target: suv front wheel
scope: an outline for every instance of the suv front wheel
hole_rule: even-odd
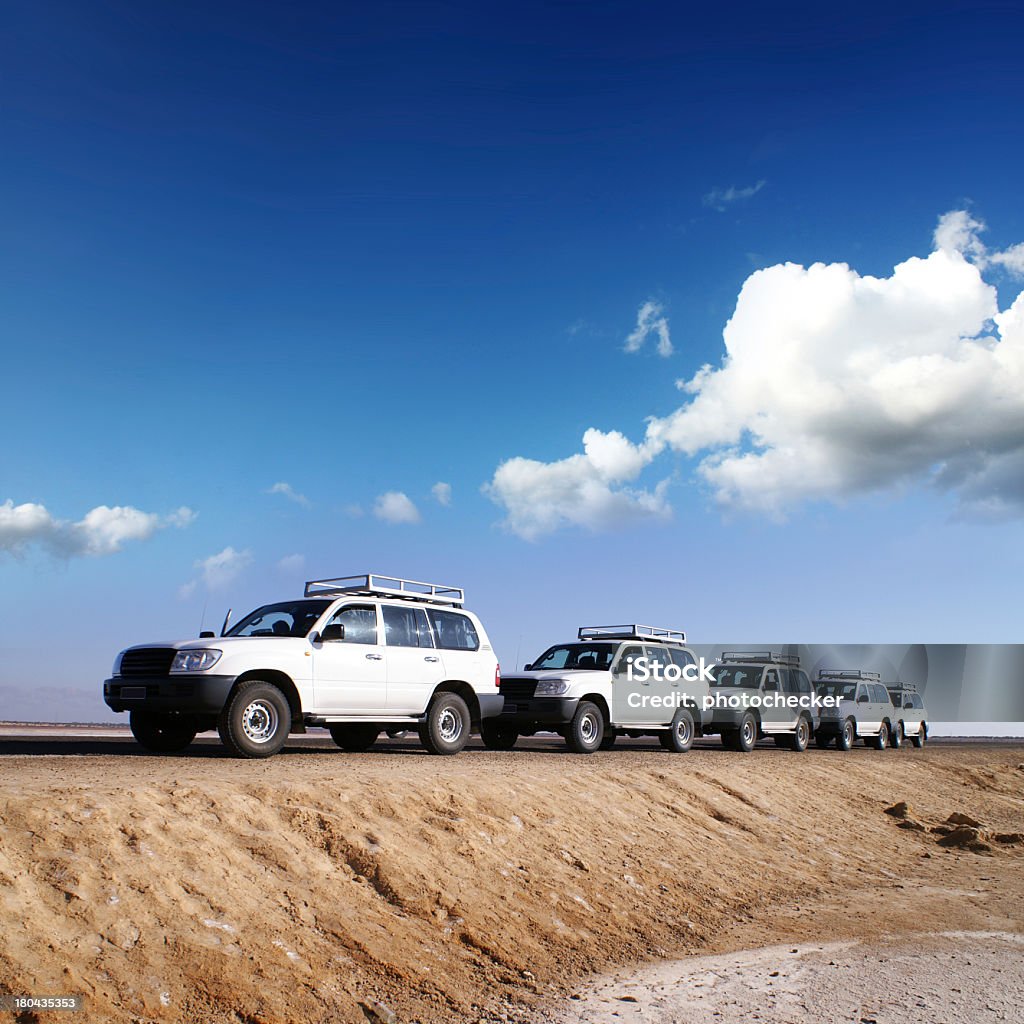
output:
[[[222,742],[234,756],[248,758],[267,758],[279,752],[286,742],[291,726],[291,711],[286,698],[277,686],[261,680],[250,680],[239,685],[221,713],[218,723],[218,729]]]
[[[198,722],[194,716],[136,709],[130,712],[130,728],[138,743],[148,750],[159,753],[169,753],[181,751],[191,744],[198,731]]]
[[[600,708],[591,701],[581,701],[567,730],[566,743],[574,753],[590,753],[600,748],[605,732],[605,720]]]
[[[450,692],[436,694],[428,708],[424,719],[419,728],[419,734],[422,745],[432,754],[441,755],[452,755],[461,751],[468,741],[471,725],[471,717],[466,703],[458,694]]]

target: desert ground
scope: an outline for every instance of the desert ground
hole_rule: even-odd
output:
[[[257,1024],[394,1020],[401,1022],[833,1021],[1020,1021],[1024,1014],[1024,746],[945,742],[922,749],[787,752],[764,744],[749,755],[727,752],[709,740],[680,756],[641,740],[587,757],[566,754],[556,741],[535,740],[508,754],[472,747],[455,758],[429,757],[410,740],[387,741],[367,754],[343,754],[323,734],[296,739],[276,758],[261,762],[230,760],[214,740],[200,739],[185,756],[150,757],[117,731],[64,735],[13,728],[0,737],[0,992],[84,996],[83,1015],[25,1014],[16,1019]]]

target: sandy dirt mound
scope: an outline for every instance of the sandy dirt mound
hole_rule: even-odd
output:
[[[85,994],[89,1022],[365,1022],[363,1005],[377,999],[405,1021],[501,1020],[545,1013],[595,971],[700,951],[709,952],[798,936],[812,924],[819,941],[826,937],[978,924],[1010,932],[1024,927],[1018,918],[1024,863],[1020,845],[993,843],[986,854],[937,846],[935,834],[902,829],[884,809],[905,800],[924,821],[941,821],[962,807],[1002,835],[1024,827],[1020,750],[973,746],[915,751],[792,752],[760,749],[747,757],[710,748],[679,755],[636,746],[585,759],[546,748],[503,754],[472,750],[452,759],[432,758],[408,747],[357,755],[314,746],[256,764],[208,756],[169,758],[133,756],[127,743],[119,756],[0,756],[0,989],[13,992]]]

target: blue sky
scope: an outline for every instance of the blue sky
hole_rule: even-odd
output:
[[[0,463],[0,717],[105,718],[98,687],[115,652],[129,643],[190,635],[225,612],[294,593],[306,578],[370,569],[465,585],[508,666],[589,621],[643,620],[685,627],[692,636],[839,642],[1017,641],[1022,591],[1024,400],[1014,322],[995,323],[1024,288],[1024,208],[1021,203],[1024,15],[1011,4],[860,5],[844,13],[810,5],[689,10],[673,4],[166,5],[13,4],[0,48],[2,80],[2,387],[6,435]],[[735,367],[682,392],[704,364],[723,369],[723,328],[734,318]],[[644,305],[651,331],[626,352]],[[956,345],[958,332],[978,341],[971,360]],[[431,492],[440,481],[452,488],[447,506]],[[829,264],[822,275],[781,269]],[[662,323],[673,352],[657,353]]]

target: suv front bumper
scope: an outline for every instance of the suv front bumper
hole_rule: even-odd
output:
[[[223,709],[236,677],[229,675],[198,674],[194,675],[172,675],[149,677],[116,677],[104,681],[103,688],[104,701],[111,710],[120,712],[138,709],[205,714],[217,714]]]
[[[566,725],[572,722],[579,701],[578,697],[536,697],[532,698],[505,698],[502,713],[494,720],[500,724],[549,725]]]

